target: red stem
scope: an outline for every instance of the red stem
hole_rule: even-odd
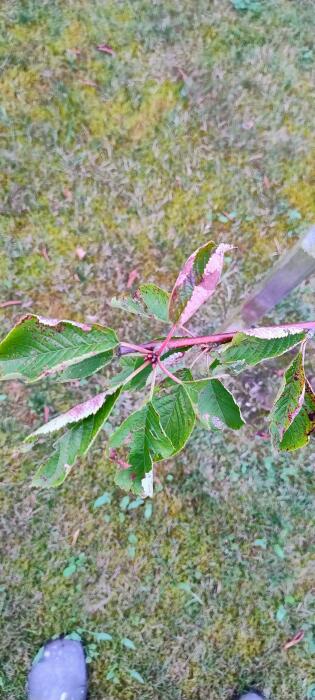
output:
[[[8,300],[10,301],[1,302],[0,304],[0,308],[6,308],[15,305],[20,305],[24,302],[20,300]]]
[[[170,342],[176,330],[176,324],[174,324],[171,328],[167,336],[163,341],[161,345],[157,350],[157,353],[159,357],[165,349],[170,346]]]
[[[177,383],[182,385],[182,381],[177,378],[177,377],[170,372],[169,371],[159,358],[158,357],[157,361],[160,368],[164,373],[166,375],[171,379]]]
[[[116,450],[112,449],[109,454],[109,459],[117,464],[124,469],[130,468],[130,464],[119,458],[117,453]]]
[[[130,343],[121,342],[121,346],[128,348],[131,352],[134,351],[143,354],[147,355],[147,349],[143,347],[136,344]]]
[[[215,334],[207,336],[200,336],[192,338],[176,338],[172,340],[169,340],[167,345],[169,349],[174,348],[178,348],[206,344],[222,344],[231,341],[236,333],[241,332],[253,331],[254,327],[249,329],[244,329],[223,333]],[[285,324],[281,324],[273,326],[260,326],[259,329],[269,330],[271,331],[275,329],[289,329],[296,328],[299,330],[315,330],[315,321],[310,321],[308,322],[304,322]],[[153,340],[153,341],[143,344],[143,347],[147,349],[153,349],[162,342],[159,340]]]

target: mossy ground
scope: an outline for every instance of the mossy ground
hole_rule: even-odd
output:
[[[2,0],[0,11],[1,254],[0,259],[1,300],[19,298],[26,309],[52,316],[106,320],[126,338],[139,339],[140,327],[108,309],[107,298],[125,289],[130,271],[137,269],[141,278],[170,287],[178,266],[192,249],[210,237],[238,245],[214,304],[200,314],[202,329],[213,329],[314,217],[315,190],[314,167],[314,3],[310,0],[261,0],[261,13],[237,12],[228,0],[182,0],[117,2],[113,0]],[[0,694],[7,700],[23,700],[27,668],[44,639],[80,628],[91,655],[91,699],[229,700],[235,691],[254,683],[276,700],[305,700],[312,697],[314,638],[313,450],[280,459],[255,432],[264,426],[265,402],[276,389],[266,370],[246,375],[240,396],[248,405],[249,425],[239,437],[198,432],[182,456],[163,467],[151,517],[144,505],[125,511],[121,492],[114,486],[112,466],[106,461],[101,440],[64,486],[56,492],[34,492],[30,487],[31,474],[45,455],[45,446],[22,455],[17,449],[22,437],[43,420],[43,407],[48,405],[52,415],[88,393],[87,385],[55,389],[50,381],[27,389],[15,381],[1,388],[1,570],[0,604],[2,620]],[[312,290],[307,284],[276,310],[273,318],[291,320],[314,313]],[[288,652],[283,651],[284,642],[303,627],[306,638]],[[69,579],[62,574],[71,557],[86,556]],[[3,309],[2,333],[11,326],[19,309]],[[94,511],[92,503],[104,491],[111,493],[112,503]],[[109,632],[114,640],[91,647],[95,631]],[[103,42],[113,47],[115,56],[99,53],[95,47]],[[87,252],[83,261],[76,258],[77,245]],[[128,650],[120,640],[128,637],[136,647]],[[129,672],[134,670],[142,675],[143,685]],[[146,335],[157,332],[145,326]]]

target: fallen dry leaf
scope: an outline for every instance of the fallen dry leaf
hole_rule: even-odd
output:
[[[225,216],[228,220],[232,222],[234,221],[233,217],[230,216],[226,211],[222,211],[223,216]]]
[[[44,244],[40,244],[39,249],[40,255],[48,262],[50,262],[50,258],[48,252],[47,246]]]
[[[77,246],[77,247],[75,251],[76,256],[79,260],[83,260],[86,256],[86,252],[81,246]]]
[[[296,645],[301,641],[303,640],[304,636],[304,631],[302,630],[300,630],[289,640],[284,644],[283,649],[286,650]]]
[[[256,433],[256,437],[257,436],[263,439],[264,440],[266,440],[270,438],[269,433],[262,431],[257,431]]]
[[[176,70],[177,73],[180,80],[185,81],[188,79],[188,75],[181,67],[177,66],[175,70]]]
[[[250,119],[243,122],[242,126],[244,130],[248,130],[252,129],[255,125],[255,121],[252,119]]]
[[[47,423],[49,419],[49,407],[45,405],[44,408],[44,422]]]
[[[80,528],[78,528],[74,533],[72,538],[71,545],[74,546],[75,546],[79,536],[80,532]]]
[[[136,268],[129,273],[127,284],[127,289],[130,289],[135,281],[139,276],[138,270]]]
[[[263,180],[263,182],[265,189],[269,190],[271,187],[271,183],[269,179],[266,175],[264,175]]]
[[[97,50],[103,53],[113,56],[115,55],[115,52],[112,47],[107,44],[100,44],[96,46],[96,48]]]
[[[71,190],[67,188],[64,188],[63,190],[63,194],[65,199],[70,202],[73,200],[73,194]]]
[[[80,83],[86,86],[87,86],[91,87],[96,88],[98,87],[96,82],[93,81],[88,79],[80,80]]]
[[[0,304],[0,308],[6,308],[15,305],[19,305],[23,303],[21,300],[8,300],[10,301],[1,302]]]

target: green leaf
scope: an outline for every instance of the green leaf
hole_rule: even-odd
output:
[[[129,495],[125,495],[120,501],[120,509],[123,511],[125,511],[129,505],[130,499]]]
[[[64,382],[84,379],[96,373],[111,362],[114,356],[114,352],[110,350],[95,356],[90,357],[67,368],[55,377],[55,381]]]
[[[120,358],[120,363],[122,366],[122,370],[110,380],[109,384],[112,388],[120,385],[127,380],[128,376],[142,365],[144,361],[143,357],[138,357],[126,356]],[[152,371],[152,366],[148,365],[129,382],[125,384],[124,389],[126,391],[137,391],[144,388]]]
[[[135,471],[133,467],[129,467],[117,472],[115,478],[115,482],[118,487],[125,491],[129,492],[129,491],[138,496],[143,495],[142,478],[135,476]]]
[[[119,386],[128,379],[128,376],[141,366],[144,362],[144,358],[139,356],[135,357],[131,354],[120,357],[120,363],[122,368],[120,372],[113,377],[109,382],[109,387],[115,387]],[[148,365],[131,380],[124,385],[124,391],[138,391],[142,389],[146,386],[149,377],[152,372],[152,365]],[[180,354],[176,348],[167,351],[163,356],[163,363],[166,359],[170,361],[166,364],[172,367],[172,362],[171,358],[176,357],[175,362],[177,365],[177,360],[179,356],[183,357],[185,351],[190,348],[184,347],[186,348],[181,348]]]
[[[294,358],[285,373],[281,387],[270,415],[270,430],[273,441],[276,446],[279,446],[285,433],[301,410],[304,401],[305,389],[304,356],[305,342],[302,349]]]
[[[276,543],[273,548],[276,555],[281,559],[285,559],[285,553],[282,547],[277,543]]]
[[[264,360],[281,355],[302,342],[306,337],[305,332],[298,329],[266,329],[262,328],[236,333],[231,342],[223,347],[220,352],[219,357],[221,364],[231,364],[238,363],[238,371],[245,370],[248,365],[252,366],[257,364]]]
[[[258,15],[262,12],[263,8],[263,6],[261,0],[231,0],[233,6],[236,10],[241,11],[248,11],[254,14]]]
[[[106,680],[112,681],[113,683],[117,683],[118,681],[118,677],[116,671],[116,666],[115,666],[109,670],[106,675]]]
[[[123,296],[119,298],[115,297],[111,298],[110,304],[113,308],[117,308],[132,314],[139,315],[143,317],[150,317],[150,314],[147,312],[141,299],[135,298],[128,296]]]
[[[122,488],[133,493],[138,496],[152,496],[153,484],[153,461],[161,458],[163,459],[171,455],[174,451],[174,446],[161,425],[160,418],[151,401],[149,401],[144,407],[129,416],[115,431],[110,439],[110,446],[116,448],[121,447],[127,438],[130,438],[130,450],[128,458],[129,467],[117,472],[116,479],[116,484]]]
[[[44,656],[45,647],[43,646],[41,646],[34,657],[32,661],[32,666],[36,665]]]
[[[26,438],[26,441],[32,441],[42,436],[59,430],[69,424],[77,423],[91,415],[95,415],[104,404],[107,406],[111,406],[111,397],[117,395],[113,388],[110,392],[103,392],[82,403],[78,404],[69,410],[44,424]],[[115,397],[114,402],[115,404],[116,399]]]
[[[94,632],[93,635],[97,642],[98,641],[112,641],[112,635],[108,634],[110,633],[102,632]]]
[[[277,622],[282,622],[285,618],[287,614],[287,612],[284,606],[282,605],[280,605],[276,613],[276,618]]]
[[[280,443],[280,449],[284,451],[292,451],[303,447],[308,444],[311,435],[315,430],[315,395],[311,386],[306,378],[304,401],[301,409],[292,422],[289,428],[286,430]]]
[[[73,563],[71,564],[69,564],[63,571],[63,575],[65,578],[69,578],[70,577],[76,572],[77,568],[75,564]]]
[[[107,492],[105,492],[95,500],[93,506],[94,509],[97,509],[103,506],[103,505],[107,505],[111,503],[112,498],[111,493]]]
[[[312,684],[308,686],[307,693],[306,698],[307,696],[307,700],[314,700],[315,696],[315,683],[310,683]]]
[[[241,415],[240,409],[233,396],[218,379],[205,379],[188,383],[186,385],[193,402],[196,406],[198,416],[202,423],[207,428],[221,428],[225,426],[238,431],[245,423]]]
[[[78,632],[74,631],[65,636],[66,639],[68,639],[76,641],[81,641],[82,639],[81,635]],[[64,574],[65,576],[65,573]]]
[[[138,498],[129,503],[127,510],[129,511],[134,510],[138,508],[142,505],[143,505],[144,501],[142,498]]]
[[[50,459],[46,464],[42,465],[36,473],[32,484],[36,486],[56,487],[63,483],[78,457],[84,456],[89,449],[96,438],[104,423],[109,416],[119,396],[121,390],[119,389],[114,393],[107,396],[103,404],[96,413],[90,415],[77,423],[62,436],[55,444],[55,451]]]
[[[262,547],[260,548],[265,549],[267,548],[267,540],[264,538],[259,538],[255,540],[254,541],[254,545],[258,547]]]
[[[60,321],[31,315],[25,317],[17,324],[0,344],[0,379],[6,379],[21,378],[31,382],[54,373],[66,370],[73,365],[113,349],[119,344],[115,332],[111,329],[97,325],[90,326],[69,321]]]
[[[147,473],[152,471],[153,463],[156,454],[160,454],[164,458],[173,453],[174,447],[163,428],[161,424],[159,415],[151,402],[148,402],[144,407],[129,416],[116,430],[112,435],[110,439],[110,445],[114,448],[120,448],[127,438],[130,437],[130,450],[128,458],[130,469],[126,469],[118,473],[116,481],[120,486],[128,484],[132,491],[137,494],[141,493],[142,481]]]
[[[195,425],[195,413],[188,390],[184,384],[178,384],[170,380],[165,380],[159,387],[153,399],[153,404],[160,417],[160,421],[163,429],[173,445],[173,449],[172,456],[179,452],[185,445]],[[176,373],[176,376],[184,380],[188,381],[192,379],[192,374],[187,370]],[[158,460],[164,459],[162,454],[157,456]]]
[[[169,304],[169,317],[172,322],[182,326],[189,320],[200,307],[204,303],[209,299],[214,292],[221,277],[225,252],[231,250],[232,246],[225,244],[215,245],[214,241],[209,241],[198,249],[189,257],[178,276],[172,291]]]
[[[148,283],[140,285],[139,291],[142,299],[149,313],[150,313],[159,320],[164,322],[168,322],[168,314],[169,294],[165,291],[156,285]]]
[[[153,506],[151,501],[147,501],[146,505],[145,503],[144,513],[144,517],[146,520],[150,520],[151,519],[153,510]]]
[[[145,682],[143,678],[139,672],[134,669],[129,669],[128,672],[131,677],[136,681],[142,684],[146,683]]]
[[[123,296],[119,298],[113,297],[110,303],[113,308],[118,308],[127,312],[149,318],[155,317],[157,319],[163,322],[168,322],[168,312],[169,294],[155,284],[142,284],[133,297],[127,296]]]
[[[135,650],[136,648],[136,647],[133,641],[128,638],[122,638],[121,642],[124,647],[131,650]]]

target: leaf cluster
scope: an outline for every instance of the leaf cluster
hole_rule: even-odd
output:
[[[190,338],[185,325],[205,302],[213,295],[221,277],[225,253],[231,250],[231,246],[210,241],[202,246],[190,256],[181,270],[170,294],[153,284],[142,284],[133,297],[114,298],[111,303],[113,307],[169,325],[168,334],[162,339],[136,345],[119,340],[114,330],[97,324],[89,325],[67,320],[49,319],[34,315],[24,316],[0,344],[0,379],[19,379],[31,383],[51,375],[56,382],[69,382],[90,377],[115,360],[119,362],[120,369],[107,383],[106,389],[41,426],[26,439],[32,442],[60,430],[64,431],[54,444],[54,450],[48,461],[39,467],[32,483],[37,486],[60,486],[78,459],[87,453],[125,392],[142,391],[143,404],[126,418],[113,432],[109,440],[110,455],[118,464],[116,482],[121,488],[143,497],[153,495],[153,476],[154,464],[174,456],[183,449],[197,422],[209,431],[226,429],[239,430],[245,422],[235,398],[221,380],[228,369],[237,374],[249,367],[291,351],[295,353],[285,373],[269,419],[271,436],[274,446],[281,450],[294,450],[306,445],[315,429],[315,394],[305,374],[304,363],[306,346],[309,335],[303,325],[251,329],[230,334],[229,338],[222,337],[222,344],[214,349],[215,355],[208,364],[204,377],[196,376],[195,369],[199,358],[204,355],[208,358],[213,347],[210,337]]]

